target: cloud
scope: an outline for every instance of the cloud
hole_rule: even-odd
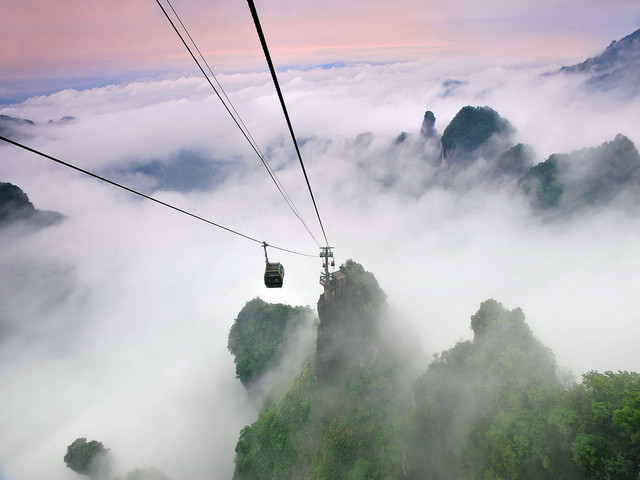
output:
[[[433,110],[440,134],[463,105],[489,105],[515,126],[517,140],[532,146],[539,162],[552,154],[601,145],[622,132],[639,146],[640,139],[632,128],[639,120],[638,99],[625,103],[579,89],[581,78],[539,76],[550,68],[457,68],[452,64],[397,63],[281,72],[282,85],[320,212],[338,264],[352,257],[375,275],[394,307],[410,322],[423,348],[434,353],[450,347],[460,338],[470,338],[469,319],[483,300],[493,297],[510,309],[521,306],[534,333],[556,353],[559,363],[579,373],[591,369],[639,369],[635,339],[640,335],[636,299],[639,286],[638,218],[612,209],[583,215],[568,222],[546,223],[531,214],[525,201],[506,188],[469,187],[464,192],[438,187],[428,188],[439,149],[418,139],[424,110]],[[2,271],[11,273],[0,282],[1,366],[0,420],[6,433],[0,441],[0,459],[7,479],[73,478],[62,461],[67,445],[80,436],[98,440],[111,450],[123,469],[154,466],[172,478],[230,478],[238,431],[256,417],[256,407],[235,377],[232,358],[225,348],[230,326],[245,302],[255,297],[296,305],[315,305],[319,295],[320,260],[270,249],[270,258],[286,265],[285,288],[268,290],[261,284],[265,258],[260,244],[200,222],[7,145],[1,145],[0,179],[20,186],[38,209],[60,211],[66,221],[27,235],[11,230],[0,233]],[[134,172],[137,166],[157,161],[172,165],[186,151],[234,165],[211,189],[164,188],[154,192],[158,198],[270,244],[317,255],[316,245],[285,204],[260,163],[207,86],[198,77],[175,77],[76,91],[68,90],[5,107],[3,114],[36,122],[25,130],[30,145],[95,172]],[[248,73],[220,76],[232,100],[316,237],[323,239],[268,76]],[[447,78],[461,82],[455,90],[443,83]],[[47,123],[71,115],[74,122]],[[404,130],[405,142],[395,142]]]

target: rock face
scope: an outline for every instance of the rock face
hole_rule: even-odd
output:
[[[510,123],[504,119],[494,110],[489,107],[478,107],[466,106],[460,110],[445,129],[441,139],[442,146],[441,157],[443,166],[447,168],[454,168],[467,166],[480,156],[495,157],[513,145],[511,140],[514,130]]]
[[[567,74],[585,73],[590,75],[587,85],[600,90],[618,90],[621,94],[635,96],[640,94],[640,83],[638,79],[640,75],[640,29],[618,41],[613,41],[600,55],[588,59],[577,65],[561,67],[560,72]]]
[[[420,136],[424,139],[431,139],[436,137],[437,133],[435,129],[435,122],[436,118],[432,111],[426,111],[423,120],[420,132]]]
[[[379,343],[379,329],[380,313],[385,309],[386,297],[372,273],[366,271],[357,262],[349,261],[340,268],[346,274],[344,292],[330,299],[323,295],[318,302],[318,312],[320,320],[318,326],[315,367],[318,379],[332,382],[340,379],[343,375],[371,362]]]

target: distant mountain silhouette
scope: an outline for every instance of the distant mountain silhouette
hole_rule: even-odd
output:
[[[640,94],[640,29],[618,41],[613,41],[600,55],[588,59],[577,65],[562,67],[559,71],[566,74],[586,73],[590,75],[587,85],[598,90],[618,90],[621,94],[634,96]]]
[[[8,116],[9,115],[0,114],[0,125],[4,124],[23,125],[30,125],[32,126],[37,125],[33,121],[26,119],[19,118]]]
[[[47,211],[43,211],[36,209],[30,201],[26,193],[15,185],[5,182],[0,182],[0,227],[19,221],[24,221],[33,226],[45,226],[55,224],[63,219],[63,215],[57,212]]]
[[[13,117],[4,114],[0,114],[0,135],[4,136],[15,137],[20,131],[21,127],[28,126],[36,126],[35,122],[31,121],[31,120]]]
[[[114,171],[113,175],[119,176],[124,183],[131,183],[129,177],[133,176],[136,180],[141,177],[145,179],[144,188],[152,192],[160,190],[167,191],[187,192],[207,190],[219,185],[233,172],[236,167],[232,161],[218,160],[196,150],[184,149],[164,160],[152,159],[133,163]]]

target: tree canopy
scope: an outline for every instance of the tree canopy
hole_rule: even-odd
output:
[[[338,311],[340,304],[348,310],[358,328],[341,332],[352,335],[357,354],[346,362],[338,376],[322,379],[316,373],[317,352],[311,352],[289,387],[277,395],[267,396],[256,422],[242,429],[236,447],[235,480],[273,479],[422,480],[637,480],[640,475],[640,374],[632,372],[587,372],[580,383],[567,383],[557,368],[553,353],[534,336],[521,309],[508,309],[494,299],[485,300],[469,319],[474,339],[458,342],[454,347],[437,354],[417,381],[404,376],[414,352],[393,355],[397,342],[370,329],[363,338],[362,322],[385,323],[384,296],[372,274],[351,260],[342,269],[353,281],[352,288],[332,307],[325,305],[320,323]],[[64,460],[68,468],[97,480],[112,479],[110,451],[100,442],[79,437],[68,448]],[[168,479],[160,471],[150,468],[129,471],[126,479]],[[285,308],[276,311],[287,316],[292,310]],[[372,304],[379,310],[376,317],[371,308]],[[351,321],[341,313],[341,321]]]
[[[415,353],[409,350],[394,356],[398,343],[382,333],[386,320],[386,300],[373,275],[351,259],[340,268],[347,276],[344,297],[320,300],[317,351],[311,352],[300,373],[282,395],[268,397],[256,422],[242,430],[236,448],[236,467],[234,479],[362,479],[387,480],[405,478],[415,480],[638,480],[640,473],[640,374],[628,372],[588,372],[579,383],[568,382],[557,366],[553,352],[537,340],[520,308],[508,309],[494,299],[485,300],[469,320],[474,337],[436,355],[421,376],[403,382]]]
[[[484,479],[563,478],[561,472],[567,471],[568,448],[561,429],[553,424],[554,407],[562,391],[553,354],[537,340],[527,325],[521,309],[508,310],[492,298],[482,303],[478,312],[470,318],[475,340],[459,343],[451,349],[436,355],[428,370],[416,383],[416,402],[409,442],[409,463],[412,467],[412,478],[421,479]],[[564,448],[565,457],[556,455]]]
[[[94,440],[87,442],[87,438],[78,438],[72,444],[67,447],[67,452],[64,457],[64,461],[67,467],[79,474],[88,476],[94,480],[102,479],[107,477],[111,470],[111,459],[109,449],[106,449],[101,442]]]
[[[282,357],[288,335],[297,327],[303,324],[311,312],[310,308],[301,306],[295,307],[283,304],[272,304],[265,302],[258,297],[245,304],[235,320],[230,331],[228,339],[228,349],[233,354],[236,367],[236,376],[246,385],[257,379],[262,375]]]
[[[571,445],[574,461],[586,479],[597,479],[608,480],[621,479],[636,480],[640,473],[640,374],[629,372],[610,372],[600,373],[592,371],[584,375],[582,384],[574,388],[573,406],[578,413],[575,426],[576,435]]]

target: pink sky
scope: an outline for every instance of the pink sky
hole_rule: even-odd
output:
[[[419,60],[427,61],[445,56],[485,58],[494,63],[579,60],[598,53],[612,40],[625,36],[640,27],[640,7],[637,0],[492,0],[340,0],[255,0],[276,65],[313,65],[331,62]],[[0,93],[4,84],[56,78],[115,76],[134,76],[139,72],[193,69],[194,65],[154,0],[0,0]],[[263,60],[246,2],[242,0],[173,0],[173,4],[216,71],[229,71],[262,68]]]

